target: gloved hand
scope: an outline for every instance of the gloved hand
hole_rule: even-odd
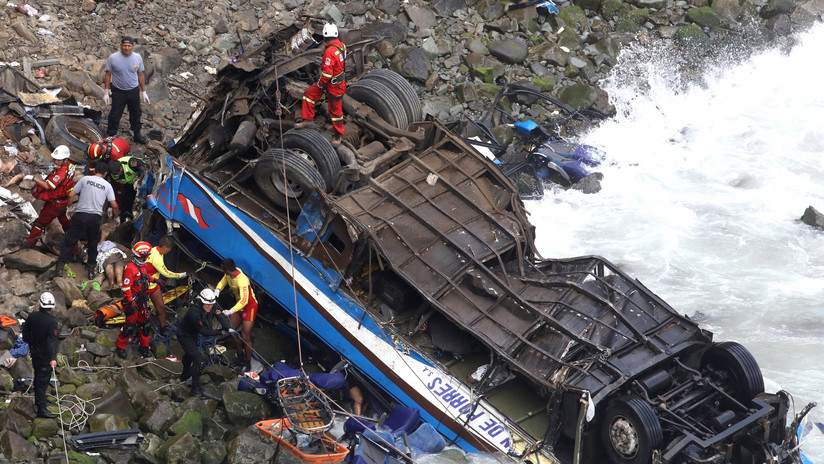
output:
[[[150,100],[146,91],[142,91],[144,92],[141,92],[141,96],[144,102],[148,104],[150,103]]]
[[[215,297],[219,297],[220,291],[220,289],[215,289],[214,291]]]
[[[104,93],[103,100],[106,105],[109,105],[111,102],[111,90],[109,89],[105,89]]]
[[[136,309],[135,305],[131,302],[126,302],[124,301],[123,305],[123,309],[124,313],[127,317],[130,316],[135,313]]]
[[[188,273],[184,272],[182,272],[179,278],[182,279],[184,279],[188,277]]]
[[[234,337],[239,337],[239,333],[236,329],[232,328],[230,328],[229,330],[228,328],[228,333],[232,335]]]
[[[32,175],[26,175],[22,178],[25,180],[31,180],[35,177]]]
[[[231,309],[229,310],[225,310],[221,313],[227,317],[237,312],[237,310]]]

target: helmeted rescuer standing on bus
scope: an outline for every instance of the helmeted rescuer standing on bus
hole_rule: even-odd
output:
[[[321,64],[321,76],[318,82],[306,89],[303,96],[301,121],[295,126],[299,128],[308,127],[314,119],[315,113],[315,105],[325,92],[327,96],[329,113],[334,128],[333,143],[339,144],[344,133],[342,100],[346,89],[345,70],[346,47],[338,38],[339,33],[336,25],[328,23],[323,26],[322,34],[325,40],[325,49]]]

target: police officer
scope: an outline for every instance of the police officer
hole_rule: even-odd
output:
[[[47,410],[47,404],[46,393],[53,370],[57,365],[56,359],[58,342],[58,325],[54,316],[48,312],[56,306],[54,295],[49,292],[43,292],[40,297],[39,302],[40,310],[29,315],[22,327],[23,340],[29,344],[34,371],[34,381],[35,403],[38,418],[54,418],[58,415]]]
[[[143,159],[133,156],[125,156],[111,162],[111,171],[109,175],[109,179],[115,190],[117,200],[121,207],[120,214],[121,221],[132,220],[133,209],[136,196],[136,191],[134,187],[135,181],[147,170],[147,165]]]
[[[216,302],[217,297],[214,291],[207,288],[202,290],[181,320],[177,334],[178,340],[185,353],[182,360],[183,368],[180,378],[181,382],[192,379],[190,395],[199,397],[203,395],[199,382],[202,366],[202,358],[197,341],[199,336],[216,336],[226,332],[237,335],[237,331],[231,326],[227,316],[218,315],[218,320],[223,328],[223,330],[212,329],[207,317],[211,312]]]

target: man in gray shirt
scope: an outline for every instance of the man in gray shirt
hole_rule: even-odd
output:
[[[108,105],[111,101],[111,109],[108,117],[107,136],[117,136],[117,131],[124,109],[128,106],[130,126],[133,133],[133,141],[139,144],[145,144],[146,140],[141,134],[141,97],[146,103],[150,103],[146,90],[144,75],[144,66],[142,58],[139,54],[133,52],[134,42],[131,37],[122,37],[119,51],[112,54],[108,57],[105,68],[104,101]]]
[[[118,217],[119,212],[113,188],[105,178],[109,171],[109,164],[101,161],[96,167],[95,175],[85,176],[76,183],[68,198],[68,205],[71,205],[75,198],[79,196],[78,206],[72,218],[70,226],[66,232],[56,267],[57,276],[62,276],[64,272],[64,267],[70,260],[79,240],[87,241],[88,257],[86,267],[90,279],[94,277],[94,272],[97,256],[97,247],[101,237],[101,218],[106,201],[108,201],[112,208],[113,217]]]

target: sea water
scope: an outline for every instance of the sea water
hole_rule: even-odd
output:
[[[824,233],[798,221],[809,205],[824,212],[824,66],[824,27],[818,26],[798,36],[794,46],[762,51],[744,58],[735,53],[699,67],[677,58],[678,51],[639,46],[625,50],[609,79],[603,83],[619,113],[578,140],[603,149],[607,154],[601,191],[597,195],[553,188],[542,200],[526,202],[537,229],[537,246],[544,257],[556,258],[600,254],[634,276],[679,311],[697,320],[719,340],[737,340],[751,351],[761,367],[768,390],[784,389],[792,393],[797,411],[812,400],[823,404],[808,416],[813,420],[824,423]],[[804,439],[802,450],[815,463],[824,463],[824,435],[815,428]]]

